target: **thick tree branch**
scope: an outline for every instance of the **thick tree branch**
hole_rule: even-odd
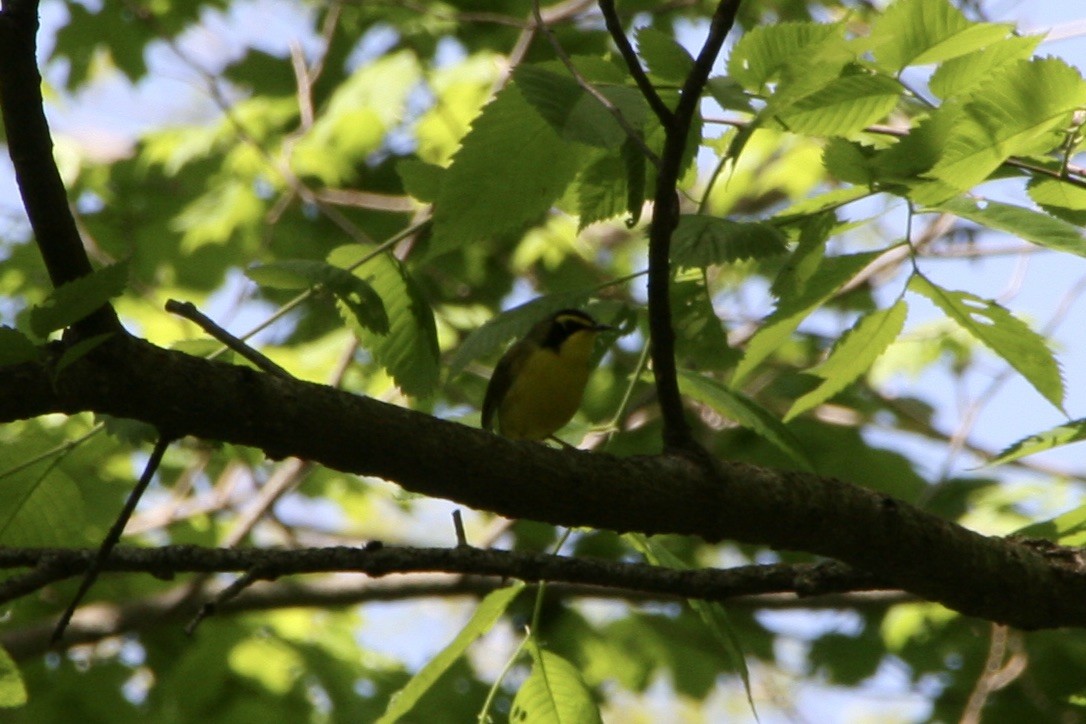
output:
[[[68,205],[67,194],[52,154],[53,145],[43,107],[40,76],[36,63],[36,35],[38,28],[38,0],[7,0],[0,15],[0,105],[10,153],[22,199],[53,286],[58,286],[91,273],[92,268]],[[94,334],[119,330],[120,324],[112,308],[106,305],[76,325],[83,333]]]
[[[711,542],[726,539],[821,554],[879,574],[885,583],[962,612],[1026,629],[1060,626],[1086,626],[1086,581],[1078,558],[1063,549],[1041,550],[1013,541],[985,537],[935,517],[895,499],[830,478],[722,461],[711,470],[676,455],[617,458],[605,454],[551,449],[535,443],[511,441],[420,413],[309,382],[276,378],[247,368],[203,360],[121,335],[65,369],[55,382],[51,366],[65,348],[60,342],[47,347],[47,362],[0,368],[0,422],[56,412],[94,411],[143,421],[177,433],[260,448],[275,459],[293,455],[343,471],[383,477],[410,490],[513,517],[616,530],[697,535]]]

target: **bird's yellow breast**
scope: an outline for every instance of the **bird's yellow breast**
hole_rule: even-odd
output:
[[[580,404],[589,373],[589,361],[596,333],[585,331],[573,333],[557,350],[546,347],[536,348],[526,359],[498,408],[498,421],[501,434],[514,439],[544,439],[566,424],[576,412]]]

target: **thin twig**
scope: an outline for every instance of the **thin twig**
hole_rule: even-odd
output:
[[[452,511],[452,516],[458,547],[465,547],[469,546],[465,531],[461,512],[458,508]]]
[[[562,47],[554,33],[544,21],[541,15],[538,0],[533,0],[532,7],[533,14],[538,28],[547,38],[558,57],[580,87],[606,109],[612,116],[628,137],[639,149],[646,158],[656,167],[660,167],[660,158],[644,141],[643,134],[630,123],[618,107],[581,74]]]
[[[599,0],[599,7],[604,18],[606,26],[629,70],[643,96],[664,127],[670,126],[674,119],[674,115],[656,91],[644,70],[636,53],[624,31],[616,10],[613,0]]]
[[[205,602],[194,617],[184,628],[186,634],[191,636],[202,621],[206,618],[214,615],[222,604],[234,598],[258,580],[265,580],[270,577],[259,567],[254,567],[244,573],[216,595],[213,600]]]
[[[172,313],[190,320],[195,323],[214,338],[251,362],[266,373],[288,379],[292,377],[287,371],[253,348],[221,327],[201,312],[191,302],[182,302],[171,299],[166,302],[165,309]]]
[[[130,517],[158,468],[167,449],[173,438],[165,434],[161,434],[152,451],[140,479],[129,495],[122,510],[99,547],[96,556],[86,571],[79,588],[72,600],[58,621],[51,637],[51,643],[55,644],[61,641],[65,630],[79,604],[96,580],[106,561],[119,540]]]

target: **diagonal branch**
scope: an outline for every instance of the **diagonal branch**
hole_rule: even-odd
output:
[[[36,35],[38,28],[38,0],[7,0],[0,11],[0,103],[9,149],[22,199],[41,254],[54,287],[90,274],[92,268],[73,217],[69,211],[67,194],[52,154],[53,145],[44,111],[41,90],[41,77],[36,64]],[[88,335],[121,330],[120,324],[112,308],[105,305],[77,324],[77,328]]]

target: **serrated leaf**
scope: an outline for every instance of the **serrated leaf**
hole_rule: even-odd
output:
[[[355,267],[358,261],[372,254],[374,247],[358,244],[338,247],[329,253],[328,262],[334,266],[352,270],[354,276],[366,280],[383,302],[388,321],[388,332],[381,334],[360,323],[354,327],[361,343],[387,371],[404,393],[420,397],[428,396],[433,390],[439,375],[439,350],[435,323],[430,306],[404,265],[388,252],[382,253]],[[348,322],[358,322],[352,308]]]
[[[621,156],[612,152],[601,156],[586,167],[579,176],[577,186],[577,195],[579,220],[578,231],[582,230],[592,223],[612,218],[626,211],[628,191],[626,175],[626,164]]]
[[[1015,28],[1009,24],[973,23],[946,0],[899,0],[890,5],[874,24],[870,36],[870,42],[875,57],[879,64],[893,71],[899,71],[908,65],[922,65],[939,62],[965,55],[1004,38]]]
[[[907,313],[907,304],[899,300],[894,306],[865,315],[837,341],[826,360],[807,372],[823,380],[817,387],[796,400],[783,418],[785,423],[831,398],[863,374],[898,336],[903,328]]]
[[[666,33],[651,26],[642,26],[636,34],[638,53],[644,59],[652,74],[664,80],[679,84],[683,83],[694,66],[694,60],[687,50],[680,45],[671,34]]]
[[[895,107],[902,92],[902,86],[895,80],[886,76],[862,74],[853,74],[834,79],[821,88],[797,100],[778,113],[776,117],[789,131],[819,136],[846,136],[862,130],[867,126],[882,119]]]
[[[1069,547],[1080,547],[1086,544],[1086,505],[1082,505],[1052,519],[1031,524],[1017,530],[1013,535],[1030,538],[1042,538],[1054,541]]]
[[[510,84],[500,92],[475,120],[445,173],[434,209],[434,235],[425,258],[433,258],[468,243],[514,230],[539,217],[562,195],[579,170],[586,156],[582,146],[565,142],[524,98],[516,84]]]
[[[722,108],[750,113],[755,113],[750,97],[743,89],[742,85],[732,78],[725,76],[714,76],[707,81],[706,89],[711,96]]]
[[[127,262],[121,262],[98,270],[89,275],[74,280],[58,287],[40,304],[30,310],[29,319],[31,332],[43,338],[53,332],[67,327],[81,320],[123,292],[127,284],[128,268]]]
[[[28,337],[18,330],[8,327],[0,326],[0,366],[13,365],[38,360],[38,349]]]
[[[752,713],[757,717],[751,689],[749,672],[739,637],[729,620],[724,606],[718,603],[695,599],[686,599],[688,603],[710,631],[723,649],[727,660],[740,675]],[[624,536],[646,559],[650,564],[678,570],[687,570],[690,566],[660,543],[641,533],[629,533]]]
[[[731,384],[737,387],[752,373],[755,368],[786,341],[802,320],[852,278],[886,251],[874,251],[855,254],[822,258],[815,272],[805,279],[795,279],[795,284],[782,288],[774,285],[782,296],[776,310],[766,319],[761,328],[749,341],[743,358],[737,367]]]
[[[683,394],[708,406],[764,439],[779,449],[802,470],[813,472],[813,466],[805,453],[799,440],[773,415],[748,397],[706,376],[686,370],[680,370],[678,381]]]
[[[540,297],[498,314],[468,336],[450,359],[448,376],[450,380],[458,376],[470,362],[488,356],[505,347],[512,339],[524,336],[532,326],[552,313],[565,308],[580,308],[596,292],[596,288],[587,288],[579,290],[552,294]]]
[[[1084,440],[1086,440],[1086,419],[1079,419],[1049,429],[1022,439],[1005,448],[996,458],[990,461],[987,465],[994,466],[1004,464],[1027,456]]]
[[[836,39],[842,34],[842,25],[807,22],[784,22],[757,26],[743,34],[732,51],[728,63],[728,75],[749,89],[758,91],[798,58],[810,58],[812,48]]]
[[[797,202],[786,208],[774,216],[774,220],[780,223],[790,222],[805,217],[836,209],[858,200],[874,195],[870,189],[859,186],[849,186],[835,189]]]
[[[685,214],[680,217],[679,223],[673,235],[673,260],[676,265],[700,268],[747,259],[762,258],[783,254],[786,250],[786,238],[782,232],[772,225],[764,222],[737,222],[722,218],[703,214]]]
[[[0,708],[14,708],[24,706],[27,701],[27,694],[25,686],[17,666],[6,650],[0,646]]]
[[[557,72],[540,65],[520,65],[514,73],[514,80],[526,99],[554,129],[563,140],[606,148],[618,148],[626,138],[626,133],[608,109],[568,74]],[[647,105],[637,89],[616,85],[600,85],[596,88],[622,115],[632,128],[642,128],[648,111]]]
[[[1029,58],[1044,36],[1014,36],[999,41],[981,50],[958,57],[941,64],[934,72],[929,82],[929,88],[936,96],[945,99],[955,96],[962,96],[984,83],[994,71],[1012,62]]]
[[[921,275],[915,274],[909,282],[909,289],[926,297],[963,328],[1018,371],[1036,390],[1059,410],[1063,411],[1064,385],[1058,365],[1044,338],[996,302],[983,299],[966,292],[947,290],[935,285]]]
[[[1010,233],[1023,239],[1045,247],[1086,257],[1086,240],[1080,227],[1037,211],[1015,205],[993,201],[983,201],[962,197],[941,203],[933,208],[938,211],[947,212],[989,228]]]
[[[939,109],[933,117],[945,112],[953,113],[954,118],[940,158],[927,174],[937,183],[915,190],[912,196],[921,203],[937,203],[983,181],[1010,156],[1044,153],[1060,144],[1063,131],[1073,110],[1086,104],[1086,85],[1077,70],[1058,58],[1031,61],[1018,61],[1002,68],[978,88],[963,108]]]
[[[537,645],[532,647],[533,666],[531,674],[521,686],[514,699],[509,721],[519,724],[593,724],[601,722],[599,711],[585,682],[579,671],[561,656],[541,649]]]
[[[491,629],[524,587],[523,583],[518,581],[488,594],[479,604],[469,620],[452,641],[448,644],[412,677],[405,686],[392,696],[378,724],[390,724],[399,720],[411,711],[420,699],[463,654],[472,643]]]
[[[332,292],[351,312],[361,326],[378,334],[387,334],[389,330],[389,319],[382,299],[367,280],[345,269],[323,261],[313,260],[284,260],[251,267],[246,270],[246,275],[260,286],[279,289],[298,290],[321,286]]]
[[[1039,177],[1032,180],[1026,188],[1031,199],[1047,212],[1079,227],[1086,226],[1086,190],[1079,186],[1056,179]]]

